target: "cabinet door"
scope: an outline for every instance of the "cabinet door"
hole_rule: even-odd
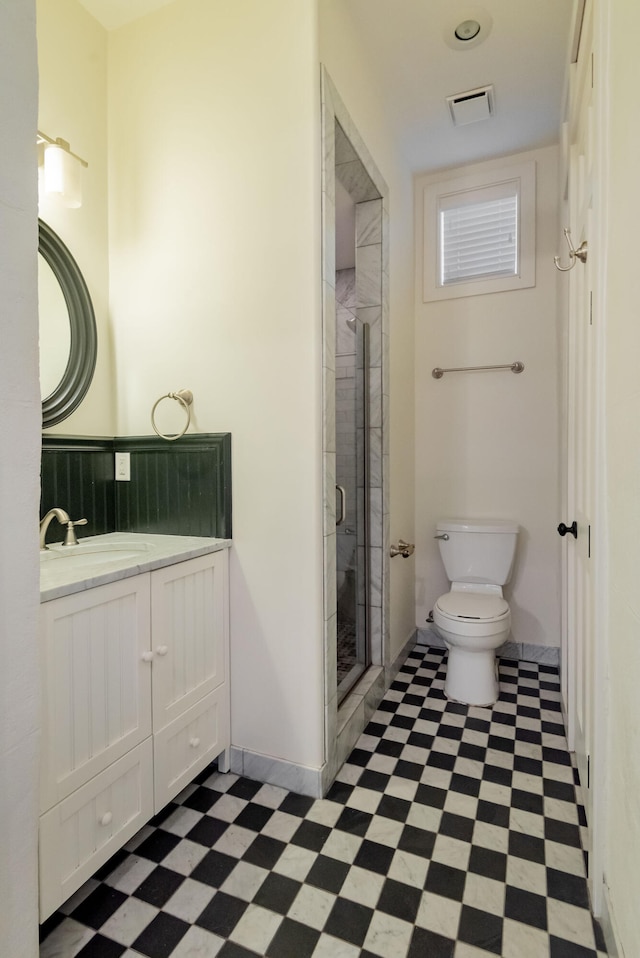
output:
[[[47,810],[149,736],[151,731],[150,598],[149,574],[144,574],[41,604],[43,691],[41,786],[41,811]]]
[[[40,922],[44,920],[79,887],[149,820],[153,813],[152,774],[152,739],[148,739],[40,817],[39,840],[40,872]]]
[[[225,550],[154,571],[151,575],[153,672],[153,713],[154,733],[165,727],[226,680],[228,631],[228,598],[227,579],[228,557]]]

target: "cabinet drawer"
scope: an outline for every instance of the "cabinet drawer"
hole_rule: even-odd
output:
[[[152,744],[149,738],[41,817],[39,830],[40,880],[40,922],[44,920],[79,887],[153,816],[152,774]]]
[[[204,768],[218,755],[229,746],[229,699],[228,684],[223,684],[154,736],[154,788],[156,813],[174,797]]]
[[[41,813],[61,801],[151,735],[151,664],[149,658],[150,642],[150,576],[144,574],[44,603],[41,608],[43,673]]]

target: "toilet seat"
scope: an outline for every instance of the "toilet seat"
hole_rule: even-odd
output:
[[[501,621],[509,615],[509,605],[502,596],[491,593],[487,594],[467,591],[451,591],[438,597],[435,609],[447,620],[458,621],[471,624],[475,622],[487,624]]]

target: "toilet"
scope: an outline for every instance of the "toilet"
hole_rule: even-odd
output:
[[[512,571],[519,528],[517,523],[505,520],[441,519],[436,526],[436,537],[451,589],[437,599],[433,612],[434,625],[449,651],[445,689],[446,698],[465,704],[491,707],[498,699],[499,689],[496,651],[508,638],[511,625],[510,608],[503,596],[502,588],[509,580]]]

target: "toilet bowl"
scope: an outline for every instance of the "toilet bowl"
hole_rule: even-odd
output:
[[[503,520],[458,520],[440,520],[437,526],[437,536],[444,565],[451,582],[451,590],[437,598],[433,612],[434,625],[449,651],[444,691],[449,699],[469,705],[492,706],[500,694],[495,651],[508,639],[511,628],[511,611],[502,593],[502,585],[508,581],[512,570],[518,528],[517,524]]]
[[[434,624],[449,650],[445,688],[445,693],[449,699],[466,704],[489,706],[497,702],[499,690],[495,652],[507,639],[511,626],[511,614],[507,602],[499,595],[470,592],[459,592],[454,590],[441,596],[436,602],[434,609]]]

